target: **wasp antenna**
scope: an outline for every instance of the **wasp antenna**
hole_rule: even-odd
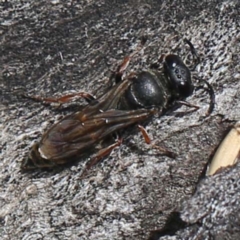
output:
[[[206,116],[208,116],[213,112],[215,104],[215,94],[214,90],[212,86],[209,82],[204,79],[197,77],[196,77],[199,82],[202,82],[207,85],[207,90],[209,94],[210,98],[210,102],[208,110],[206,113]],[[202,86],[199,86],[196,88],[201,89],[199,88],[206,89]]]
[[[213,112],[215,104],[215,95],[212,85],[207,82],[206,80],[202,79],[203,82],[207,85],[209,94],[210,96],[210,101],[209,108],[206,114],[208,116]]]
[[[191,71],[194,71],[199,63],[200,63],[200,57],[196,49],[191,42],[191,41],[185,38],[184,39],[183,38],[184,42],[188,44],[190,48],[191,54],[192,54],[194,59],[195,59],[195,64],[191,69]]]

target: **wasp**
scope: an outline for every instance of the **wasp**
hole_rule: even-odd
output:
[[[90,93],[82,92],[68,95],[57,99],[52,98],[30,97],[41,101],[64,103],[77,96],[85,99],[88,103],[82,110],[73,113],[65,117],[54,125],[47,131],[43,135],[40,141],[34,144],[28,157],[22,162],[21,169],[44,168],[52,168],[56,166],[68,163],[80,157],[87,151],[92,149],[95,144],[115,133],[132,125],[137,125],[143,135],[146,143],[150,144],[151,140],[141,123],[147,121],[156,113],[162,114],[177,103],[191,105],[183,100],[193,94],[194,86],[192,82],[190,69],[185,65],[183,61],[178,55],[169,54],[161,56],[158,62],[163,67],[159,69],[159,64],[149,69],[134,73],[130,73],[127,77],[123,78],[123,73],[127,67],[132,56],[126,57],[120,65],[114,75],[115,83],[105,94],[98,98],[93,97]],[[122,139],[118,137],[114,143],[107,147],[100,150],[90,161],[87,165],[86,169],[88,169],[122,143]],[[173,153],[159,146],[152,144],[152,146],[158,148],[170,157],[175,157]],[[190,46],[192,53],[197,54],[190,41],[186,41]],[[209,109],[210,113],[213,109],[214,102],[211,96],[211,103]],[[212,94],[213,93],[211,85],[206,82]]]

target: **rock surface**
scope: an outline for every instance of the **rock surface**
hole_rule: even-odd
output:
[[[198,2],[192,1],[163,0],[93,1],[89,0],[73,1],[54,0],[50,1],[13,0],[0,2],[0,115],[0,231],[2,240],[59,239],[96,239],[100,240],[113,239],[123,240],[140,239],[240,239],[239,214],[240,210],[239,197],[239,164],[214,176],[202,179],[205,168],[213,153],[229,129],[240,117],[240,56],[240,1],[220,1],[212,0]],[[135,51],[142,38],[148,39],[143,49],[134,57],[127,71],[140,71],[147,68],[163,54],[170,53],[179,54],[190,66],[191,54],[183,39],[187,38],[192,42],[200,55],[201,61],[193,73],[193,80],[197,84],[196,77],[207,80],[214,88],[216,96],[216,104],[214,112],[208,118],[203,118],[209,103],[209,97],[206,91],[198,90],[187,100],[201,108],[196,112],[186,113],[189,109],[183,107],[160,118],[156,117],[147,126],[147,130],[155,142],[172,150],[179,156],[173,160],[146,146],[139,132],[131,132],[125,139],[123,145],[91,170],[86,178],[80,179],[81,171],[94,152],[82,158],[71,166],[46,171],[38,170],[26,173],[20,171],[20,163],[27,155],[32,144],[38,140],[54,121],[78,108],[77,102],[58,109],[54,106],[46,106],[21,97],[22,93],[45,96],[56,96],[84,90],[99,96],[104,90],[111,74],[124,57]],[[79,105],[87,104],[80,100]]]

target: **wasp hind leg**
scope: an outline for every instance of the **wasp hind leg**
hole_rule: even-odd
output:
[[[81,177],[85,177],[87,173],[89,170],[90,169],[100,161],[101,159],[110,154],[113,149],[121,145],[122,143],[122,139],[120,138],[118,138],[116,142],[110,145],[109,146],[98,151],[96,155],[92,158],[90,160],[86,165],[86,166],[83,171],[81,175]]]
[[[89,94],[91,93],[83,92],[77,92],[79,93],[74,93],[70,94],[55,98],[46,98],[39,96],[31,96],[24,94],[21,95],[25,98],[27,98],[38,102],[51,103],[57,103],[61,105],[62,104],[75,100],[80,98],[84,98],[88,103],[90,103],[97,100],[96,99],[93,95]]]

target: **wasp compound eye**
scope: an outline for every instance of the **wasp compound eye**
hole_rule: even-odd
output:
[[[164,62],[164,70],[171,83],[173,88],[180,96],[180,97],[185,98],[189,96],[193,93],[193,89],[194,89],[191,79],[191,75],[190,71],[187,67],[183,62],[180,57],[176,55],[170,54],[165,57]]]

